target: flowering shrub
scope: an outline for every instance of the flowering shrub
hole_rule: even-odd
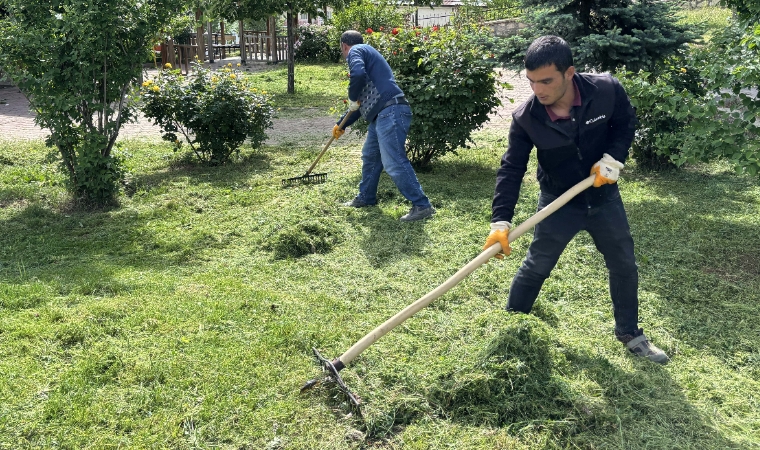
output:
[[[328,62],[333,63],[339,61],[341,56],[339,46],[329,44],[335,44],[330,42],[329,37],[332,26],[306,25],[299,28],[299,37],[294,47],[295,51],[295,60],[309,62]]]
[[[412,106],[413,118],[408,138],[407,152],[411,161],[418,167],[428,166],[433,160],[468,145],[472,132],[480,128],[488,119],[488,115],[501,103],[496,94],[497,86],[494,69],[497,59],[480,43],[490,35],[488,30],[473,25],[459,28],[449,27],[416,28],[406,29],[396,27],[365,35],[365,42],[380,51],[388,61],[393,70],[397,82]],[[357,128],[366,127],[364,122],[360,121]]]
[[[366,33],[378,32],[404,26],[405,22],[405,15],[412,10],[406,11],[399,8],[398,4],[387,1],[372,2],[366,1],[360,1],[351,4],[344,9],[335,12],[330,22],[333,27],[328,36],[329,45],[340,54],[340,35],[347,30],[355,30]]]
[[[142,110],[146,117],[151,118],[164,132],[163,139],[175,143],[177,151],[181,148],[180,135],[189,145],[200,161],[211,164],[222,164],[228,161],[231,155],[248,139],[254,148],[259,147],[266,138],[265,130],[272,127],[273,108],[266,93],[250,86],[239,71],[232,68],[231,64],[219,71],[211,71],[196,62],[192,74],[187,77],[182,76],[179,70],[171,70],[170,64],[154,79],[145,81],[141,89]]]

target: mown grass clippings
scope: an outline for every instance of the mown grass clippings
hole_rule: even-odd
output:
[[[275,258],[281,259],[290,258],[297,258],[309,254],[322,254],[329,253],[335,245],[339,244],[341,240],[341,231],[330,222],[323,222],[316,219],[310,219],[284,227],[265,239],[263,247],[268,250],[273,251]]]

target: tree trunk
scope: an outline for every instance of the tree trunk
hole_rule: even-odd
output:
[[[245,41],[244,26],[243,20],[240,20],[238,27],[239,28],[238,33],[239,38],[240,50],[241,63],[245,65],[247,61]]]
[[[196,28],[196,47],[199,58],[201,62],[205,61],[204,40],[203,36],[204,32],[202,25]],[[202,12],[200,8],[198,8],[195,13],[196,21],[200,22],[202,16]]]
[[[208,53],[209,63],[214,63],[213,37],[212,28],[212,24],[209,20],[208,23]]]
[[[287,91],[288,94],[294,94],[295,91],[294,86],[294,57],[293,20],[293,13],[292,8],[289,8],[287,14],[287,39],[288,43],[287,48],[288,80]]]
[[[271,59],[272,63],[278,63],[279,61],[277,35],[276,17],[272,16],[269,20],[270,32],[270,41]]]
[[[220,42],[222,46],[221,49],[221,59],[225,59],[226,57],[226,41],[225,30],[224,21],[220,21],[220,33],[221,37]]]

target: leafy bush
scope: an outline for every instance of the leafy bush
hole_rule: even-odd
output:
[[[434,160],[461,147],[467,147],[472,132],[480,128],[488,119],[488,115],[501,103],[496,94],[497,87],[494,69],[496,61],[493,54],[487,52],[481,42],[490,36],[489,30],[475,26],[468,26],[460,28],[448,27],[443,28],[407,29],[395,28],[381,32],[370,32],[365,37],[365,41],[381,52],[388,61],[394,72],[396,80],[412,106],[413,118],[408,138],[407,152],[412,163],[423,169]],[[359,121],[356,128],[362,131],[366,128],[366,121]]]
[[[265,130],[272,127],[273,108],[266,93],[251,87],[239,71],[232,68],[231,64],[219,71],[210,71],[197,62],[193,64],[193,72],[187,77],[182,76],[179,70],[171,70],[171,64],[154,79],[145,81],[141,89],[142,110],[146,117],[151,118],[164,132],[163,139],[175,143],[177,149],[182,147],[177,133],[182,135],[200,161],[212,164],[222,164],[228,161],[231,155],[248,139],[254,148],[259,147],[266,138]]]
[[[633,156],[645,166],[656,168],[674,164],[678,166],[689,163],[704,162],[720,158],[728,158],[738,171],[754,175],[760,173],[760,148],[756,118],[760,116],[760,101],[750,88],[760,86],[760,68],[746,61],[757,61],[759,47],[751,45],[757,36],[752,28],[731,27],[713,36],[708,46],[692,48],[674,61],[679,65],[665,65],[656,72],[632,72],[621,70],[618,75],[637,110],[639,125],[633,147]]]
[[[311,25],[301,26],[298,31],[299,35],[298,39],[294,47],[296,61],[313,62],[326,62],[331,63],[338,62],[341,57],[339,46],[332,45],[329,39],[330,31],[333,27],[329,26]]]
[[[632,72],[622,69],[616,73],[625,88],[636,110],[639,123],[632,147],[632,155],[641,166],[652,169],[660,169],[675,166],[674,156],[680,153],[680,142],[671,138],[689,126],[695,118],[695,113],[700,114],[699,108],[704,108],[704,96],[706,92],[700,78],[699,70],[691,64],[692,60],[685,51],[676,57],[671,57],[654,72]]]

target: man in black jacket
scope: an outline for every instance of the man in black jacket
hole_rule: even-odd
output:
[[[521,184],[533,147],[537,149],[538,168],[537,175],[541,190],[538,206],[539,211],[590,174],[596,174],[594,188],[584,191],[537,225],[527,256],[512,282],[506,309],[526,313],[530,311],[545,280],[550,274],[568,243],[582,229],[591,235],[598,250],[603,254],[609,273],[610,294],[612,298],[616,337],[633,353],[661,364],[669,362],[667,355],[651,343],[638,326],[638,274],[634,254],[634,246],[627,218],[616,182],[634,136],[636,120],[635,112],[623,87],[609,74],[575,73],[570,46],[557,36],[544,36],[535,40],[528,48],[525,58],[526,74],[534,94],[513,113],[509,136],[509,144],[498,171],[492,207],[491,231],[484,249],[499,241],[506,256],[510,253],[508,235]]]

